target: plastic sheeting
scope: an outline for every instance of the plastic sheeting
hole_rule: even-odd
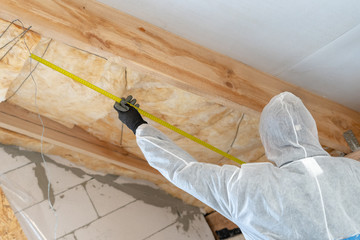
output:
[[[0,189],[0,240],[24,240],[26,235],[28,240],[56,239],[63,240],[80,240],[103,239],[122,239],[141,240],[153,235],[159,234],[158,238],[171,236],[175,239],[211,239],[212,234],[199,208],[185,204],[184,202],[171,196],[152,183],[89,170],[78,166],[60,157],[51,155],[45,155],[46,166],[39,153],[28,151],[14,146],[0,145],[0,186],[10,203],[6,203]],[[50,208],[48,198],[56,210],[57,219]],[[51,185],[48,189],[47,176],[51,181]],[[136,227],[140,231],[133,231]]]

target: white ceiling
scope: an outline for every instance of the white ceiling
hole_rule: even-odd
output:
[[[290,0],[228,0],[224,1],[216,0],[99,0],[104,3],[206,47],[231,57],[256,68],[290,82],[356,110],[360,112],[360,0],[304,0],[298,1]]]

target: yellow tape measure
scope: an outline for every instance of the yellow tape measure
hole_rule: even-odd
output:
[[[207,143],[176,127],[163,120],[158,118],[147,112],[133,105],[132,106],[138,110],[140,114],[166,127],[199,144],[219,154],[240,164],[244,164],[244,162],[233,156]],[[40,57],[34,54],[31,54],[31,58],[68,77],[94,90],[117,102],[121,102],[121,98],[114,95],[100,88],[81,78],[63,69],[56,65],[51,63]]]

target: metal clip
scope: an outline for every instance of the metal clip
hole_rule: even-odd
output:
[[[344,131],[343,135],[351,150],[353,152],[359,149],[360,149],[360,145],[354,134],[352,130],[349,130],[345,132]]]

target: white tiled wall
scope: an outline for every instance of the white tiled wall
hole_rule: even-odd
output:
[[[45,156],[48,165],[45,170],[40,154],[26,151],[13,146],[0,145],[0,184],[9,199],[23,229],[29,239],[54,239],[56,227],[56,238],[62,240],[88,240],[95,239],[99,240],[106,239],[135,240],[190,239],[203,240],[214,239],[204,217],[198,209],[187,205],[176,199],[172,198],[149,182],[102,174],[78,167],[64,159],[56,156]],[[49,206],[48,194],[53,203],[56,210],[57,220]],[[46,178],[46,171],[53,182],[49,192]]]
[[[174,215],[166,209],[148,205],[140,201],[136,201],[107,215],[99,220],[94,222],[88,226],[79,230],[75,231],[75,236],[79,239],[83,239],[94,240],[103,238],[104,239],[122,239],[126,240],[137,239],[144,239],[148,236],[165,228],[176,221],[177,216]],[[116,228],[113,227],[115,222]]]
[[[92,179],[86,183],[85,187],[96,209],[99,216],[103,216],[111,212],[115,209],[117,209],[130,203],[135,201],[136,199],[129,195],[110,186],[102,184],[95,179]]]

